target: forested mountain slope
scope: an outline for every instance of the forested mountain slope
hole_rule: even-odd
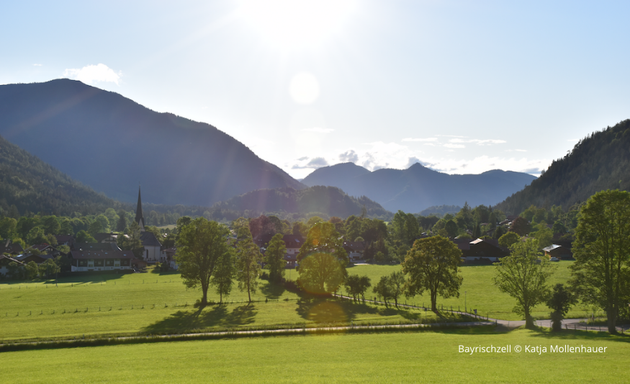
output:
[[[587,200],[590,196],[599,191],[610,189],[630,190],[630,120],[625,120],[612,127],[596,132],[581,140],[574,146],[573,150],[561,159],[555,160],[545,172],[536,180],[523,190],[514,194],[501,203],[496,207],[507,213],[518,214],[530,206],[547,207],[558,205],[567,208]]]
[[[287,187],[299,189],[304,186],[277,167],[259,158],[250,149],[227,134],[208,124],[196,122],[172,114],[154,112],[116,93],[104,91],[73,80],[61,79],[44,83],[0,85],[0,135],[75,179],[112,198],[126,202],[135,202],[138,184],[142,184],[144,201],[161,204],[177,204],[209,206],[216,202],[257,189]]]
[[[364,207],[367,216],[386,220],[392,217],[391,213],[387,211],[379,204],[365,197],[356,198],[349,196],[343,191],[338,188],[332,187],[317,186],[299,190],[288,188],[271,189],[253,191],[216,204],[212,207],[213,215],[219,217],[223,216],[228,217],[227,211],[232,215],[245,215],[248,210],[247,216],[253,217],[265,213],[294,213],[299,214],[318,213],[328,216],[337,216],[343,218],[353,215],[360,216]]]
[[[69,177],[53,167],[6,140],[0,136],[0,208],[3,214],[12,216],[16,215],[15,208],[17,208],[17,214],[24,214],[28,211],[35,213],[40,212],[47,214],[64,215],[71,216],[75,211],[84,214],[91,214],[100,213],[108,208],[117,206],[114,201]]]

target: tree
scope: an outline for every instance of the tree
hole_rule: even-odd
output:
[[[344,283],[347,293],[352,296],[354,301],[356,302],[359,295],[361,295],[364,301],[364,295],[367,290],[371,285],[369,277],[365,276],[353,275],[349,275],[346,279]]]
[[[283,235],[278,233],[279,234],[274,235],[268,245],[265,255],[265,261],[269,270],[269,280],[276,283],[281,282],[284,276],[286,263],[284,259],[286,252],[286,246],[283,239]]]
[[[209,221],[204,218],[198,218],[180,228],[179,238],[177,242],[177,254],[176,259],[178,266],[184,285],[188,288],[195,288],[199,286],[202,291],[202,297],[198,304],[203,309],[207,304],[207,293],[210,283],[211,278],[219,261],[230,251],[227,241],[229,232],[227,228],[213,221]]]
[[[463,278],[458,273],[458,267],[461,261],[462,253],[457,246],[447,238],[440,236],[431,237],[417,240],[407,254],[402,266],[402,270],[407,276],[406,291],[408,296],[422,295],[425,290],[430,291],[431,305],[432,311],[437,312],[437,296],[439,295],[445,298],[452,297],[459,297],[459,291]]]
[[[255,293],[257,289],[258,279],[260,268],[259,262],[263,259],[258,246],[253,241],[251,235],[238,241],[236,248],[236,276],[240,291],[247,291],[250,304],[251,302],[251,292]]]
[[[117,237],[117,243],[120,248],[124,250],[129,250],[133,252],[136,258],[143,259],[144,253],[144,247],[142,243],[141,236],[141,232],[138,223],[132,222],[128,229],[127,234],[122,236],[122,234]],[[92,242],[96,242],[95,240]]]
[[[32,261],[30,261],[25,265],[26,275],[28,280],[32,280],[38,277],[39,273],[39,268],[36,262]]]
[[[89,234],[86,231],[82,230],[77,233],[76,238],[76,242],[79,243],[96,243],[96,240]],[[124,249],[126,248],[120,247]]]
[[[218,258],[214,273],[211,279],[211,284],[215,286],[216,292],[220,297],[220,303],[222,303],[223,296],[228,296],[231,292],[233,279],[235,275],[234,251],[229,247],[229,252],[226,252]]]
[[[533,308],[546,300],[549,290],[547,283],[549,277],[553,271],[551,264],[546,258],[539,258],[538,241],[530,238],[523,242],[517,242],[510,247],[512,254],[501,259],[496,269],[497,274],[494,278],[494,282],[501,292],[507,293],[518,301],[513,310],[516,313],[525,317],[527,328],[533,328],[534,321],[530,313]]]
[[[60,266],[52,259],[47,259],[45,262],[41,263],[38,267],[39,271],[39,275],[43,277],[49,277],[56,274],[60,272]]]
[[[520,236],[515,232],[508,232],[500,237],[498,241],[501,246],[508,248],[513,244],[519,242],[520,240]]]
[[[297,256],[298,265],[299,281],[303,288],[310,292],[319,294],[330,293],[336,290],[340,284],[344,281],[347,275],[346,268],[348,261],[348,257],[339,234],[334,228],[333,223],[323,222],[317,222],[309,231],[306,239]]]
[[[629,258],[630,240],[630,192],[615,190],[609,190],[597,193],[591,197],[581,209],[575,234],[575,242],[573,248],[576,261],[571,267],[572,271],[571,284],[583,302],[597,305],[606,311],[608,329],[610,333],[616,333],[616,322],[620,310],[620,306],[625,305],[623,299],[629,295],[628,288],[630,284],[630,262]]]
[[[454,220],[447,220],[445,224],[444,228],[450,238],[453,238],[457,236],[459,229],[457,225]]]
[[[553,292],[550,298],[546,301],[547,306],[553,310],[551,314],[552,324],[552,331],[560,331],[562,328],[562,320],[570,308],[575,302],[574,295],[569,291],[565,289],[563,284],[556,284],[553,289]]]
[[[126,215],[124,211],[120,210],[118,214],[118,218],[116,226],[116,230],[119,232],[124,232],[127,227]]]
[[[389,283],[391,287],[391,291],[392,297],[395,302],[395,306],[398,307],[397,299],[404,293],[405,283],[405,277],[403,271],[398,271],[392,273],[389,277]]]
[[[529,233],[530,229],[531,229],[530,226],[529,222],[525,219],[519,216],[512,223],[510,229],[510,231],[517,233],[519,236],[523,236]]]
[[[392,284],[391,286],[388,276],[382,276],[377,284],[373,289],[373,292],[383,299],[386,306],[388,305],[387,300],[393,298]]]

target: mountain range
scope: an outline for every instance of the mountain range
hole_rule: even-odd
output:
[[[405,170],[385,169],[371,171],[351,163],[344,163],[318,169],[303,179],[302,183],[308,186],[321,185],[338,187],[353,196],[365,196],[379,203],[386,209],[392,211],[401,211],[417,213],[431,206],[448,205],[456,205],[463,206],[467,201],[470,206],[485,205],[494,205],[502,201],[507,196],[522,189],[537,178],[529,174],[509,171],[493,170],[477,175],[449,175],[432,170],[417,163]]]
[[[507,213],[518,214],[532,205],[540,207],[561,206],[566,209],[585,201],[596,192],[609,189],[617,189],[630,191],[630,120],[625,120],[615,125],[594,133],[579,141],[569,153],[561,159],[555,160],[541,176],[524,189],[515,193],[496,207]]]
[[[112,198],[126,202],[133,202],[136,197],[138,184],[142,184],[145,201],[161,204],[178,204],[207,206],[253,190],[286,187],[300,189],[305,187],[279,168],[261,159],[243,144],[211,125],[194,121],[168,113],[154,112],[116,93],[106,91],[72,80],[61,79],[42,83],[1,85],[0,90],[0,135],[73,178]]]

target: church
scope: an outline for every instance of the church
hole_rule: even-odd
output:
[[[139,225],[141,233],[141,239],[144,249],[143,260],[150,264],[153,264],[159,262],[165,262],[167,258],[166,252],[163,250],[162,245],[158,238],[151,232],[145,231],[145,222],[142,209],[141,190],[139,186],[138,199],[135,220],[138,225]]]

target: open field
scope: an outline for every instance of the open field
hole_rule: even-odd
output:
[[[627,382],[627,361],[630,356],[630,344],[627,337],[587,332],[563,332],[560,336],[538,331],[518,330],[507,333],[493,333],[481,330],[462,331],[311,335],[227,339],[27,351],[2,353],[0,372],[3,382],[87,382],[91,383],[110,382],[267,382],[271,383],[298,382],[349,382],[504,383],[560,383],[595,382],[618,383]],[[468,354],[459,352],[459,346],[511,346],[512,353]],[[605,353],[551,353],[550,345],[567,346],[606,347]],[[514,352],[515,345],[545,346],[549,353]]]
[[[438,297],[438,306],[442,305],[446,308],[450,308],[464,310],[466,306],[469,311],[476,308],[479,315],[506,320],[522,320],[519,316],[512,312],[516,301],[508,295],[500,292],[492,280],[495,274],[495,266],[465,266],[460,268],[464,279],[460,291],[460,297],[445,299]],[[401,269],[401,266],[358,265],[347,269],[349,274],[367,275],[371,280],[372,286],[377,284],[381,276],[388,275]],[[570,276],[569,267],[574,261],[561,261],[553,264],[557,266],[556,272],[551,276],[551,285],[567,282]],[[583,318],[594,312],[601,315],[601,311],[581,305],[576,305],[567,313],[567,318]],[[430,299],[428,295],[409,298],[402,298],[401,302],[410,304],[430,306]],[[541,304],[531,313],[535,318],[546,319],[550,317],[547,305]],[[374,297],[371,287],[366,296]]]
[[[223,330],[228,329],[255,329],[311,326],[340,323],[366,324],[434,322],[438,320],[434,313],[417,310],[386,308],[382,306],[364,305],[336,299],[318,299],[301,296],[262,281],[252,304],[246,303],[246,294],[235,290],[225,305],[211,305],[200,312],[191,305],[201,296],[199,290],[186,290],[178,274],[148,274],[107,275],[67,278],[56,284],[52,283],[0,284],[0,340],[37,339],[80,337],[87,335],[157,334]],[[211,294],[209,299],[219,301],[215,294]],[[460,317],[456,316],[446,321],[458,321]]]
[[[182,283],[179,274],[140,273],[142,274],[76,276],[60,279],[59,284],[49,281],[45,282],[0,284],[0,340],[81,337],[85,335],[112,335],[173,333],[235,329],[256,329],[311,326],[335,323],[388,323],[433,322],[438,320],[433,313],[417,310],[385,308],[381,306],[354,304],[347,301],[310,299],[262,281],[251,305],[246,304],[246,294],[234,289],[225,306],[212,305],[200,312],[191,305],[201,296],[199,290],[187,290]],[[444,299],[438,298],[438,304],[463,310],[466,300],[468,309],[477,308],[480,315],[510,320],[519,320],[511,311],[515,301],[507,295],[500,293],[491,281],[494,274],[494,266],[462,267],[464,279],[460,298]],[[385,266],[368,265],[349,268],[349,274],[369,275],[374,286],[381,277],[401,268],[398,266]],[[570,262],[560,262],[553,280],[562,283],[568,279]],[[400,301],[419,305],[429,305],[428,299],[420,296]],[[568,317],[585,317],[589,310],[578,306],[569,313]],[[547,318],[549,310],[543,304],[533,312],[537,318]],[[209,292],[209,299],[219,301],[214,292]],[[296,271],[287,271],[287,277],[295,278]],[[366,296],[373,297],[371,289]]]

